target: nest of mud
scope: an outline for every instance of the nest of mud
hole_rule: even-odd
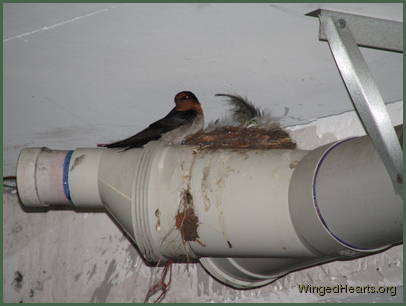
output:
[[[253,127],[248,128],[240,127],[227,126],[225,127],[220,127],[210,131],[202,131],[189,136],[184,140],[183,144],[188,145],[197,145],[205,149],[220,149],[224,148],[241,149],[295,149],[296,145],[292,140],[287,132],[279,128],[270,129]]]

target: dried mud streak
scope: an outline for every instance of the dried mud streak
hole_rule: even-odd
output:
[[[244,149],[295,149],[296,145],[292,140],[287,132],[279,128],[272,129],[258,128],[251,128],[233,127],[229,126],[227,127],[221,127],[209,132],[201,131],[186,138],[184,142],[185,145],[198,145],[205,149],[219,149],[223,148]]]
[[[209,200],[208,193],[211,189],[208,179],[210,172],[211,159],[209,159],[209,164],[204,167],[203,172],[203,176],[201,182],[201,190],[203,197],[203,202],[205,210],[206,211],[208,211],[210,209],[211,205],[210,198]]]

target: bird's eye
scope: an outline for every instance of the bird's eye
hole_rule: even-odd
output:
[[[185,97],[184,95],[182,99],[184,100],[189,99],[191,98],[187,95],[185,95]]]

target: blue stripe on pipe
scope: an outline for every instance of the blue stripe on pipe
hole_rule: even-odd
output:
[[[74,151],[72,149],[70,152],[69,150],[65,157],[63,167],[63,187],[65,196],[70,202],[71,200],[69,185],[68,180],[69,166],[72,155]]]

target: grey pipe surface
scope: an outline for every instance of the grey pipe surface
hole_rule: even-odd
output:
[[[402,241],[403,213],[402,198],[395,193],[389,176],[369,137],[364,137],[348,139],[324,146],[313,151],[304,158],[296,169],[292,177],[289,194],[290,209],[293,222],[297,231],[305,242],[314,249],[323,254],[348,254],[367,251],[372,252]]]

